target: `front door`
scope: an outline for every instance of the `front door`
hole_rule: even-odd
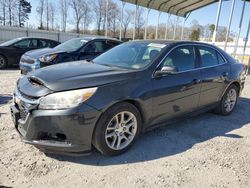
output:
[[[37,43],[38,43],[37,39],[24,39],[14,44],[13,49],[14,54],[13,54],[16,61],[14,64],[18,64],[22,55],[28,51],[32,50],[37,49]]]
[[[197,60],[194,47],[190,45],[186,46],[183,46],[176,48],[165,58],[160,67],[167,66],[174,66],[177,68],[178,72],[174,74],[170,74],[163,76],[159,78],[152,78],[152,82],[154,95],[152,102],[153,102],[153,124],[161,122],[193,111],[197,109],[199,101],[201,86],[200,80],[201,78],[201,73],[199,69],[197,69]]]

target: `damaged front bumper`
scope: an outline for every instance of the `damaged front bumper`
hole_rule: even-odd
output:
[[[40,110],[36,107],[38,106],[34,101],[30,100],[24,100],[22,97],[14,95],[13,99],[13,103],[11,107],[11,111],[12,119],[15,125],[15,127],[24,142],[33,145],[43,151],[47,153],[53,153],[75,155],[83,155],[87,154],[91,152],[92,142],[92,135],[97,121],[101,113],[97,109],[93,108],[86,104],[82,104],[78,107],[70,109],[60,110]]]

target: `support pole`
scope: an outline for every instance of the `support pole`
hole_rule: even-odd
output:
[[[225,41],[224,50],[226,51],[228,39],[229,38],[231,26],[233,14],[235,5],[235,0],[232,0],[231,10],[230,13],[229,24],[227,28],[226,38]]]
[[[241,17],[240,21],[237,35],[236,40],[234,51],[233,56],[235,57],[237,52],[238,44],[240,36],[241,30],[243,19],[245,8],[246,1],[244,0],[243,1],[243,5],[241,15]]]
[[[222,0],[220,0],[219,3],[217,13],[216,22],[214,31],[213,36],[213,40],[212,41],[214,45],[216,41],[217,30],[218,28],[219,21],[221,10]]]
[[[181,35],[181,40],[183,40],[184,30],[185,23],[190,15],[191,13],[190,11],[185,19],[184,17],[183,20],[183,21]]]
[[[123,12],[125,4],[126,3],[121,1],[121,12],[120,25],[120,31],[119,40],[123,39],[122,38],[122,34],[123,22]]]
[[[147,37],[147,32],[148,22],[149,14],[151,9],[148,9],[147,14],[145,26],[144,38],[146,41]]]
[[[242,62],[243,64],[246,49],[247,43],[249,38],[250,24],[250,17],[249,20],[248,27],[247,31],[244,44],[243,53],[242,58]],[[248,64],[250,62],[249,60]],[[249,64],[248,65],[249,67]]]
[[[171,14],[168,13],[168,16],[165,29],[165,41],[167,39],[168,31],[168,26],[171,15]]]
[[[179,20],[179,16],[178,16],[174,27],[173,40],[175,40],[176,36],[177,25]]]
[[[185,18],[183,18],[182,28],[181,33],[181,40],[183,40],[184,29],[185,23]]]
[[[158,35],[159,23],[161,12],[159,10],[158,17],[157,24],[156,28],[155,39],[158,39]]]
[[[137,17],[138,5],[136,5],[135,13],[134,18],[134,22],[133,35],[133,40],[135,40],[135,34],[136,30],[135,32],[136,28],[136,23]]]
[[[106,9],[105,22],[105,36],[107,39],[108,31],[108,2],[109,4],[108,0],[106,0]]]

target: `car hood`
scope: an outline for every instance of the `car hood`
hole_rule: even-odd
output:
[[[46,48],[42,49],[39,49],[26,52],[25,55],[35,59],[40,57],[44,55],[52,54],[65,53],[66,51],[54,49],[55,48]]]
[[[102,65],[86,62],[88,61],[75,61],[77,62],[72,62],[54,65],[39,69],[35,71],[20,79],[18,83],[18,87],[20,91],[26,95],[34,97],[40,97],[45,95],[49,93],[68,90],[83,88],[95,87],[122,81],[129,79],[133,79],[136,75],[136,71],[134,70],[121,69],[116,67],[110,67]]]

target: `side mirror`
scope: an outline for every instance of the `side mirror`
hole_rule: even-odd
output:
[[[176,74],[178,71],[177,67],[173,66],[165,66],[163,67],[159,70],[155,71],[155,76],[158,77],[162,76],[163,75],[172,74]]]

